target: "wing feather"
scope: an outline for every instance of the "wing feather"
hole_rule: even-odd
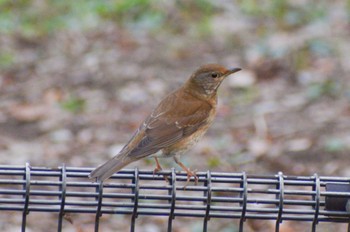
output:
[[[162,149],[173,145],[182,139],[194,133],[197,129],[206,124],[209,113],[212,108],[211,105],[200,102],[196,99],[191,98],[191,96],[184,96],[187,98],[179,100],[179,95],[173,94],[164,99],[154,111],[150,115],[141,126],[139,130],[144,132],[143,137],[140,141],[129,153],[130,157],[136,158],[136,159],[148,156]],[[179,111],[179,109],[184,109],[183,111]]]

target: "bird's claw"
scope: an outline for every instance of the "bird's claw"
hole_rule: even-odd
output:
[[[199,184],[198,183],[199,178],[198,177],[196,174],[196,172],[197,170],[192,171],[188,169],[186,172],[187,172],[187,180],[184,186],[184,189],[187,187],[191,179],[191,177],[194,177],[195,185]]]
[[[157,167],[155,168],[154,168],[153,172],[153,176],[156,174],[160,171],[162,171],[162,168],[161,167]]]
[[[153,177],[159,172],[163,170],[161,167],[156,167],[153,171]],[[170,183],[169,179],[168,179],[167,175],[163,174],[163,178],[164,178],[166,182]]]

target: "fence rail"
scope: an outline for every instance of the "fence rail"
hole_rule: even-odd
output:
[[[168,216],[168,231],[172,231],[172,222],[178,217],[196,217],[203,218],[203,231],[207,231],[208,220],[218,218],[238,219],[240,231],[243,231],[246,219],[275,220],[275,230],[279,232],[279,227],[282,221],[310,221],[310,231],[316,231],[318,224],[322,222],[335,223],[349,223],[350,217],[350,177],[325,177],[316,175],[310,176],[287,176],[280,173],[273,175],[252,175],[241,173],[197,172],[199,179],[197,186],[192,182],[186,186],[187,174],[173,170],[163,171],[156,175],[151,171],[143,171],[136,169],[126,169],[114,174],[110,180],[105,183],[99,183],[93,182],[87,178],[92,169],[61,166],[56,168],[34,167],[27,164],[23,166],[0,166],[0,211],[22,211],[22,231],[26,230],[27,214],[38,212],[58,213],[57,222],[57,230],[61,232],[65,213],[95,214],[95,231],[98,231],[100,217],[104,214],[131,214],[130,230],[134,231],[138,215],[161,216]],[[169,182],[165,182],[163,175],[167,175]]]

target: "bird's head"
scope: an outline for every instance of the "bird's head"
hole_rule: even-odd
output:
[[[232,74],[241,70],[240,68],[230,68],[228,69],[220,65],[216,64],[207,64],[199,68],[193,73],[188,81],[185,86],[189,89],[188,90],[196,94],[206,97],[210,97],[215,95],[219,86],[226,77]]]

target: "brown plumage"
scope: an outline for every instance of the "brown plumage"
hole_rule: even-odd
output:
[[[164,98],[148,117],[143,122],[130,140],[117,155],[91,172],[88,178],[96,178],[97,181],[103,181],[122,168],[130,163],[146,157],[154,156],[156,161],[157,166],[154,172],[162,170],[156,157],[174,157],[175,162],[181,166],[188,174],[188,180],[192,175],[197,181],[197,176],[179,161],[178,157],[198,141],[207,130],[211,124],[216,114],[217,96],[217,90],[221,83],[227,76],[240,70],[239,68],[227,69],[219,64],[208,64],[201,67],[192,74],[187,82],[181,87]]]

